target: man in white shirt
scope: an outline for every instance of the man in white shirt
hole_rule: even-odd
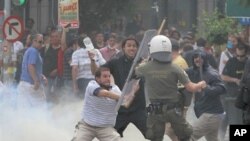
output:
[[[82,115],[82,120],[77,124],[76,129],[76,134],[72,141],[92,141],[95,137],[101,141],[120,141],[121,139],[119,133],[114,129],[117,113],[115,110],[116,105],[121,94],[119,87],[114,84],[111,84],[110,77],[111,76],[109,68],[101,67],[96,70],[95,76],[95,80],[90,81],[86,89],[84,104]],[[133,89],[132,92],[135,90],[137,89]]]

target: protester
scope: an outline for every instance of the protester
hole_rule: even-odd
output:
[[[40,107],[46,106],[45,105],[46,101],[45,100],[44,85],[48,84],[47,83],[47,80],[43,74],[42,73],[42,68],[43,62],[41,57],[39,51],[42,47],[43,39],[43,35],[39,34],[36,34],[31,36],[32,44],[26,51],[23,58],[22,69],[22,71],[19,86],[18,84],[19,100],[19,106]]]
[[[143,79],[142,78],[139,84],[140,88],[135,94],[135,97],[132,104],[131,104],[129,108],[121,107],[120,108],[118,112],[118,116],[117,116],[115,128],[121,136],[122,137],[123,137],[123,133],[126,128],[129,124],[129,123],[133,123],[140,131],[143,135],[145,135],[146,129],[146,117],[147,117],[145,109],[146,105],[145,100]],[[125,83],[137,52],[138,50],[139,44],[137,40],[133,38],[126,38],[122,43],[122,50],[123,54],[116,58],[112,59],[102,66],[104,66],[110,68],[111,73],[114,79],[115,84],[117,84],[120,89],[123,89]]]
[[[86,89],[83,109],[82,116],[82,120],[77,124],[76,129],[76,135],[72,141],[92,141],[95,137],[101,141],[121,141],[120,136],[114,128],[113,128],[115,124],[117,113],[115,110],[115,107],[121,94],[121,92],[118,86],[114,84],[111,84],[110,77],[111,77],[110,70],[104,67],[101,67],[96,70],[95,75],[95,80],[90,81]],[[134,87],[134,89],[130,92],[134,93],[138,88]]]
[[[100,51],[103,57],[106,61],[108,61],[115,55],[120,51],[118,50],[116,45],[117,41],[117,35],[114,33],[110,35],[107,41],[107,46],[104,46],[106,47],[100,49]]]
[[[225,94],[226,92],[226,88],[224,84],[219,75],[218,71],[213,68],[208,62],[207,56],[206,52],[205,52],[201,50],[196,50],[193,55],[193,63],[192,67],[186,70],[187,73],[191,81],[196,82],[203,80],[207,83],[207,86],[203,91],[195,93],[194,106],[194,110],[195,114],[198,119],[192,124],[193,128],[193,132],[192,137],[193,140],[197,140],[204,136],[205,136],[206,140],[209,141],[219,141],[218,136],[218,132],[222,119],[224,110],[223,109],[222,104],[220,100],[220,95]]]
[[[227,94],[225,97],[225,105],[226,115],[228,118],[228,123],[231,124],[242,124],[242,119],[240,115],[242,115],[242,111],[241,110],[236,108],[234,103],[235,103],[236,98],[239,93],[238,89],[240,88],[240,81],[242,77],[244,71],[244,67],[246,63],[247,59],[247,46],[242,42],[238,42],[238,45],[236,49],[236,56],[228,60],[226,64],[222,73],[222,79],[225,81],[227,90]]]

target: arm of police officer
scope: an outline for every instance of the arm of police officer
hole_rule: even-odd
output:
[[[177,66],[176,67],[176,74],[180,83],[182,83],[187,90],[188,91],[193,93],[197,92],[201,92],[206,86],[206,82],[203,80],[197,83],[193,83],[189,78],[188,74],[181,68]]]

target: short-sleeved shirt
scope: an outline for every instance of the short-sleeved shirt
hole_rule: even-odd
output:
[[[180,55],[179,56],[175,58],[172,62],[172,63],[177,65],[180,66],[183,70],[184,68],[184,70],[188,68],[188,65],[184,58]]]
[[[177,91],[178,91],[177,86],[178,81],[184,85],[190,81],[187,75],[183,69],[176,65],[171,63],[162,63],[155,61],[150,61],[150,62],[143,64],[142,64],[136,68],[136,75],[145,77],[145,85],[147,92],[148,90],[148,95],[150,100],[161,99],[170,100],[174,102],[178,102],[178,98]]]
[[[78,74],[76,79],[83,78],[90,79],[94,79],[94,76],[91,71],[91,60],[89,59],[88,52],[85,48],[81,48],[77,50],[72,54],[72,59],[71,66],[78,66]],[[95,56],[96,65],[99,66],[107,62],[105,60],[102,56],[99,50],[95,49],[96,57]]]
[[[46,77],[50,78],[50,74],[53,70],[57,69],[58,63],[58,53],[60,49],[61,48],[53,48],[51,45],[46,52],[43,52],[44,56],[43,57],[43,73]],[[44,49],[43,51],[45,51]]]
[[[226,50],[222,52],[220,56],[220,60],[218,70],[219,68],[219,74],[223,74],[222,73],[226,63],[225,62],[229,61],[227,60],[233,57],[233,53],[232,55],[226,48]]]
[[[35,65],[36,72],[37,78],[39,78],[41,81],[42,69],[43,62],[39,52],[38,49],[37,49],[33,47],[29,47],[26,51],[23,57],[22,67],[22,71],[20,80],[23,81],[30,82],[28,83],[34,84],[33,80],[29,72],[28,67],[30,65]]]
[[[241,79],[242,76],[244,71],[244,68],[246,61],[240,62],[242,61],[239,61],[236,57],[232,57],[234,58],[229,59],[224,68],[222,74],[228,76],[236,78]],[[229,82],[225,84],[227,84],[227,87],[232,87],[230,88],[234,87],[234,88],[238,87],[236,83]]]
[[[83,120],[88,124],[93,126],[100,127],[108,127],[112,126],[112,128],[115,124],[117,113],[115,110],[115,105],[116,107],[117,102],[116,100],[105,97],[99,97],[96,95],[96,91],[101,88],[99,84],[94,80],[90,81],[86,89],[84,103],[82,115]],[[115,93],[120,95],[121,93],[120,89],[116,85],[112,85],[112,88],[108,91],[111,91]]]

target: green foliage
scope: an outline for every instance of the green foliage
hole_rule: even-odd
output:
[[[220,14],[216,9],[214,12],[207,14],[209,13],[204,12],[199,20],[204,24],[205,35],[209,43],[221,45],[227,41],[227,37],[229,33],[236,33],[238,29],[239,28],[235,27],[235,23],[236,23],[234,19],[230,18]]]

